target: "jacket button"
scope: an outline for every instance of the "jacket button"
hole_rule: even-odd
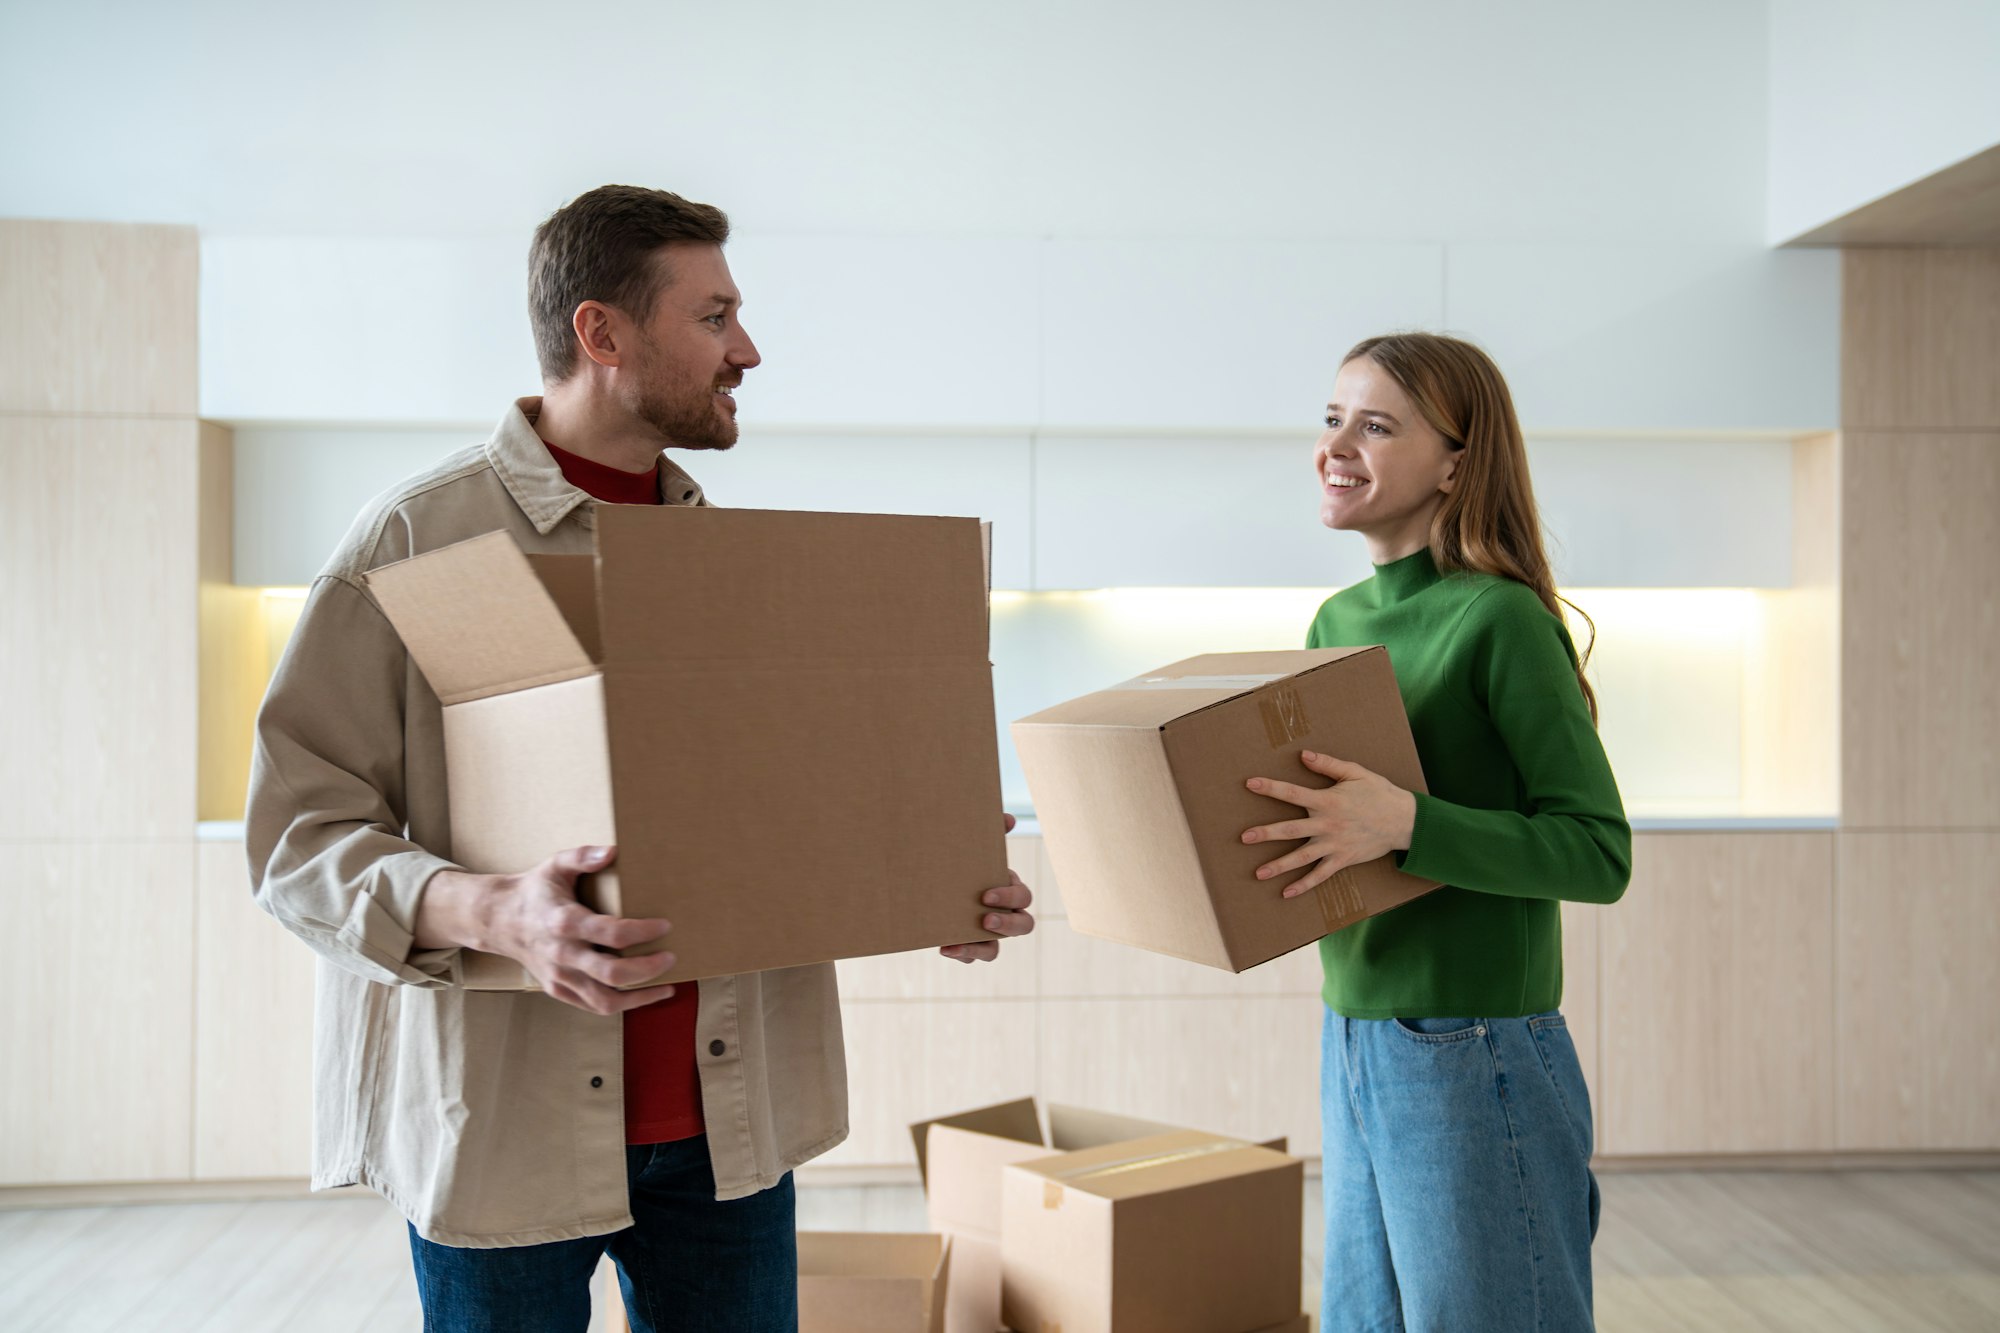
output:
[[[595,1089],[603,1087],[603,1080],[601,1076],[593,1076],[590,1081],[590,1086]]]
[[[719,1057],[725,1053],[726,1045],[724,1041],[720,1039],[714,1039],[709,1045],[709,1051],[712,1056]]]

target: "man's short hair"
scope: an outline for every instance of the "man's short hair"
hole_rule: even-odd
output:
[[[725,214],[713,206],[691,202],[667,191],[610,184],[582,194],[547,218],[535,231],[529,254],[529,309],[543,382],[560,383],[574,371],[578,354],[573,325],[574,312],[583,301],[594,300],[615,307],[641,323],[650,317],[654,300],[672,281],[660,249],[677,241],[724,245],[730,228]]]

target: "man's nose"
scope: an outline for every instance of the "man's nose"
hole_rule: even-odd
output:
[[[755,367],[761,363],[761,356],[747,332],[742,332],[740,348],[733,352],[730,359],[735,366],[746,370]]]

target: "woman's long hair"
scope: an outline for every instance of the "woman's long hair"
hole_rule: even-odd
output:
[[[1595,640],[1595,627],[1588,614],[1557,594],[1532,489],[1523,436],[1505,379],[1488,354],[1467,341],[1429,333],[1400,333],[1368,338],[1351,349],[1341,364],[1365,356],[1381,367],[1404,391],[1433,428],[1460,454],[1455,486],[1446,495],[1432,525],[1429,543],[1434,562],[1442,573],[1467,570],[1506,577],[1527,585],[1561,622],[1567,605],[1590,626],[1590,641],[1578,666],[1577,678],[1594,724],[1599,716],[1596,695],[1584,672]]]

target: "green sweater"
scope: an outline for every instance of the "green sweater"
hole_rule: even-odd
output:
[[[1617,787],[1576,678],[1576,654],[1569,634],[1526,585],[1504,577],[1463,572],[1442,576],[1427,549],[1387,565],[1324,602],[1308,635],[1307,647],[1385,644],[1394,667],[1430,793],[1418,793],[1410,849],[1396,855],[1402,869],[1447,887],[1321,939],[1324,1002],[1349,1018],[1430,1017],[1515,1017],[1551,1010],[1561,1003],[1562,977],[1558,899],[1606,904],[1620,898],[1630,878],[1630,831]]]

